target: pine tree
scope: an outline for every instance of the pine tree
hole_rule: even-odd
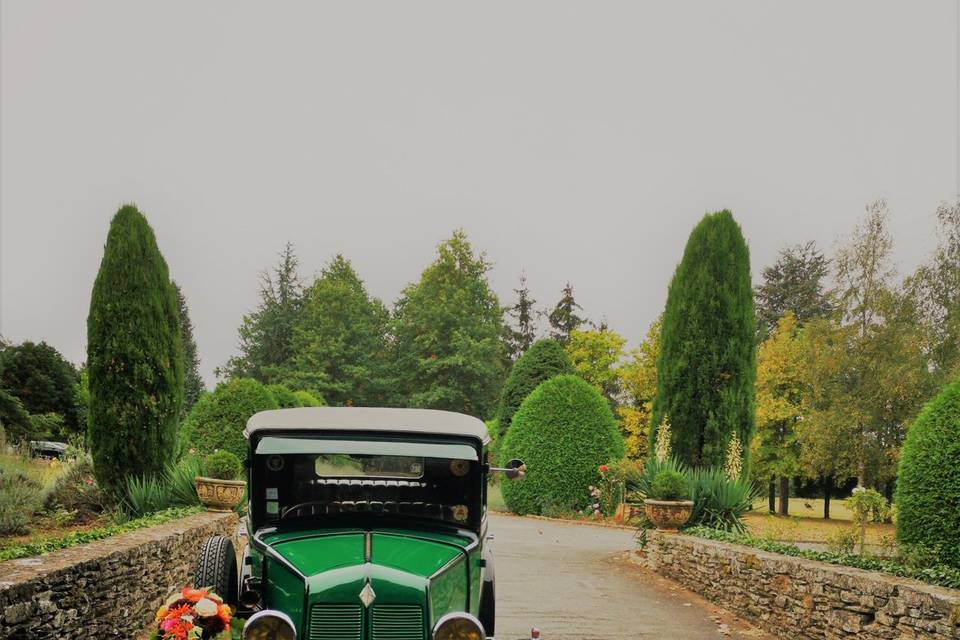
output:
[[[176,293],[153,232],[145,217],[132,205],[124,205],[115,216],[110,227],[101,264],[92,292],[88,323],[87,359],[90,393],[90,444],[98,484],[116,499],[127,477],[159,474],[171,458],[175,445],[183,391],[183,358]]]
[[[801,325],[812,318],[825,317],[830,314],[832,307],[824,286],[824,280],[828,274],[829,262],[819,250],[814,242],[810,241],[782,249],[775,264],[762,269],[763,282],[755,289],[757,325],[761,340],[775,330],[780,319],[788,312],[792,313],[797,323]]]
[[[535,316],[536,312],[534,307],[536,300],[531,297],[527,283],[526,275],[522,273],[520,277],[520,287],[513,290],[517,295],[517,303],[508,309],[508,313],[516,324],[516,328],[511,328],[508,342],[511,359],[515,361],[529,349],[536,339]]]
[[[563,345],[567,344],[571,332],[577,329],[587,321],[576,314],[577,310],[583,311],[581,306],[575,302],[572,285],[568,282],[564,288],[560,299],[548,316],[549,323],[552,330],[550,336]]]
[[[303,289],[298,272],[298,261],[292,244],[288,242],[280,255],[280,260],[273,272],[265,271],[260,274],[260,303],[255,311],[244,316],[239,332],[240,355],[230,359],[224,367],[216,369],[217,375],[223,377],[251,377],[265,383],[277,382],[287,373],[293,353],[292,340],[303,296]]]
[[[332,405],[375,406],[389,406],[394,400],[388,381],[387,336],[389,313],[380,300],[370,296],[350,261],[338,254],[323,269],[320,275],[306,291],[293,339],[293,368],[283,381],[293,388],[314,390]]]
[[[199,359],[197,347],[193,333],[193,327],[186,300],[179,285],[175,281],[173,285],[176,292],[181,331],[181,343],[183,350],[184,372],[184,388],[182,412],[181,417],[185,417],[200,396],[205,390],[205,386],[199,372]]]
[[[686,465],[722,467],[729,438],[736,433],[741,443],[750,443],[754,427],[754,382],[756,375],[755,323],[748,250],[739,226],[728,210],[706,215],[691,233],[681,261],[671,281],[662,323],[661,350],[657,363],[657,392],[651,424],[650,442],[655,444],[657,425],[667,418],[672,426],[674,452]],[[743,469],[750,469],[745,460]]]

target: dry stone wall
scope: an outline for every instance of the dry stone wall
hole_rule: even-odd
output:
[[[18,640],[135,638],[149,623],[157,608],[174,589],[191,584],[197,552],[202,541],[212,534],[235,536],[238,518],[232,513],[208,513],[210,512],[36,557],[0,562],[0,639]]]
[[[657,532],[651,535],[648,544],[640,554],[646,564],[662,575],[672,579],[742,616],[758,623],[769,632],[779,637],[824,640],[859,638],[868,639],[960,639],[960,592],[888,575],[760,551],[748,547],[701,539],[690,536]]]

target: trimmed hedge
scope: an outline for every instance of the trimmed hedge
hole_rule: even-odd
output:
[[[936,553],[941,562],[960,569],[960,450],[960,379],[946,387],[926,405],[908,431],[903,447],[900,461],[895,501],[897,513],[896,524],[897,539],[901,544],[920,547]]]
[[[507,433],[515,414],[527,396],[543,382],[557,375],[575,373],[569,358],[562,345],[557,340],[546,338],[537,341],[519,358],[513,366],[503,388],[496,418],[500,438]]]
[[[580,509],[587,504],[589,497],[588,487],[600,483],[599,466],[624,457],[624,444],[608,402],[597,390],[576,375],[561,375],[544,382],[528,396],[514,416],[513,424],[503,441],[500,453],[502,460],[521,458],[527,466],[527,476],[520,480],[502,482],[503,496],[507,506],[512,512],[540,514],[546,510],[551,513]]]
[[[256,380],[237,378],[221,384],[212,392],[203,395],[194,406],[181,429],[180,438],[180,452],[193,450],[194,455],[205,456],[221,449],[228,451],[243,461],[246,457],[246,443],[242,433],[247,420],[254,414],[260,411],[278,408],[277,401],[269,389]]]

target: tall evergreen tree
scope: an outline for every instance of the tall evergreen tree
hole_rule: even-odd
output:
[[[832,310],[824,282],[829,270],[829,262],[812,241],[785,248],[781,250],[775,263],[763,269],[762,274],[763,282],[755,288],[757,326],[761,340],[775,330],[780,319],[788,312],[792,313],[797,323],[801,325],[809,319],[828,316]]]
[[[293,339],[293,365],[284,382],[292,387],[317,391],[330,405],[387,406],[395,402],[388,380],[387,334],[389,319],[388,311],[379,299],[371,297],[350,262],[341,255],[337,255],[323,269],[320,275],[306,291]]]
[[[118,496],[127,477],[159,474],[171,458],[175,445],[183,391],[183,358],[176,293],[153,232],[145,217],[132,205],[124,205],[115,216],[110,227],[99,271],[93,287],[88,322],[87,364],[89,373],[90,407],[89,436],[95,471],[101,487],[114,496]]]
[[[293,354],[292,340],[303,295],[303,289],[298,272],[298,261],[292,244],[288,242],[281,253],[279,262],[272,272],[266,270],[260,274],[260,301],[256,310],[244,316],[239,332],[240,355],[230,359],[223,368],[218,368],[217,375],[224,377],[250,377],[265,383],[278,382],[287,371]]]
[[[503,386],[498,409],[497,417],[498,437],[506,434],[512,422],[514,415],[526,397],[543,382],[558,375],[573,374],[574,370],[567,353],[557,341],[549,338],[544,338],[535,342],[513,365]]]
[[[173,285],[176,292],[181,331],[181,344],[183,349],[184,371],[184,389],[182,411],[182,418],[188,413],[206,388],[199,372],[199,359],[197,347],[193,332],[193,327],[186,300],[179,285],[175,281]]]
[[[60,438],[82,433],[84,428],[78,418],[73,388],[78,379],[77,370],[55,348],[44,342],[36,343],[27,341],[19,345],[7,347],[0,352],[0,386],[19,399],[24,409],[31,414],[38,415],[53,413],[62,416],[64,432],[48,434]]]
[[[464,232],[459,230],[438,246],[438,258],[422,272],[420,282],[407,286],[396,305],[393,326],[396,353],[395,370],[400,390],[409,406],[452,410],[484,418],[493,414],[504,375],[502,308],[486,277],[491,265],[483,254],[475,254]]]
[[[526,275],[522,273],[520,277],[520,287],[513,290],[517,295],[517,303],[508,309],[508,313],[515,323],[515,328],[511,326],[508,343],[511,359],[515,361],[529,349],[536,339],[535,314],[536,316],[535,306],[536,300],[531,297],[527,282]]]
[[[748,249],[738,225],[728,210],[706,215],[691,233],[682,258],[671,281],[662,322],[661,351],[657,363],[657,391],[650,431],[650,442],[655,443],[658,426],[666,419],[672,425],[672,450],[688,465],[722,466],[729,441],[735,434],[746,451],[754,429],[754,383],[756,375],[755,322]]]
[[[550,336],[565,346],[572,332],[588,321],[576,314],[577,310],[583,311],[581,306],[575,302],[572,285],[568,282],[562,291],[561,298],[547,316],[551,329]]]

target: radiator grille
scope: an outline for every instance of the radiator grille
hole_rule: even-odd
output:
[[[424,640],[425,634],[422,607],[414,605],[385,605],[374,605],[371,614],[372,640]]]
[[[362,628],[363,612],[360,605],[342,604],[321,604],[312,606],[310,614],[308,640],[362,640]]]

